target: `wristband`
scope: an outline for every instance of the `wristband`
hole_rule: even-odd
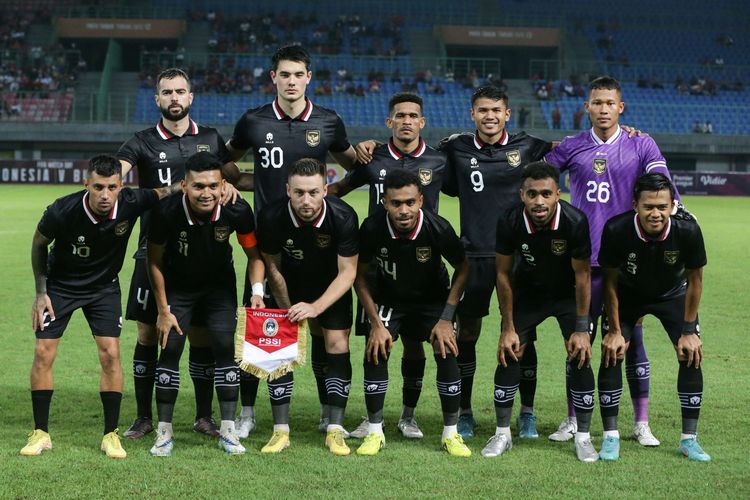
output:
[[[575,324],[574,329],[575,332],[589,332],[590,321],[588,316],[576,316]]]
[[[444,308],[441,314],[439,319],[442,320],[453,322],[457,306],[450,304],[446,303]]]
[[[697,319],[693,321],[684,321],[682,329],[682,335],[699,335],[699,326]]]
[[[264,288],[263,283],[259,282],[257,282],[252,284],[252,295],[256,295],[262,297],[264,296]]]

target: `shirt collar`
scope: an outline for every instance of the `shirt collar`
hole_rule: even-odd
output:
[[[602,141],[595,133],[593,127],[590,130],[590,134],[593,140],[597,145],[606,144],[612,144],[617,141],[621,134],[622,130],[618,123],[616,132],[606,141]]]
[[[671,230],[671,216],[668,220],[666,225],[662,232],[658,235],[654,237],[650,236],[645,232],[640,223],[638,217],[637,212],[634,216],[634,227],[638,238],[645,242],[664,241],[668,236]]]
[[[94,224],[99,224],[100,219],[91,209],[89,205],[89,194],[87,190],[83,197],[82,202],[84,210],[90,221]],[[115,202],[110,212],[106,218],[109,220],[114,220],[117,216],[118,211],[119,197],[115,201]]]
[[[404,238],[410,240],[415,240],[419,234],[421,230],[423,223],[424,217],[422,209],[420,209],[418,215],[418,219],[417,223],[415,227],[409,235]],[[392,239],[402,239],[398,232],[393,227],[387,213],[385,214],[388,230],[390,235]]]
[[[499,141],[492,145],[497,146],[503,146],[507,144],[509,140],[509,136],[506,130],[503,130],[503,133]],[[479,136],[478,132],[473,133],[474,144],[477,149],[481,149],[487,144],[482,141]]]
[[[426,145],[423,139],[420,137],[419,143],[417,148],[411,153],[407,153],[403,152],[397,148],[393,142],[392,138],[389,139],[387,144],[390,155],[395,159],[398,160],[406,156],[410,157],[415,158],[422,156],[426,150]]]
[[[327,212],[327,204],[324,198],[322,208],[319,215],[309,224],[316,228],[321,228]],[[291,200],[288,203],[288,211],[293,224],[296,229],[308,223],[300,218],[294,211],[291,205]]]
[[[190,207],[186,194],[183,194],[182,199],[182,204],[186,219],[189,225],[192,226],[197,224],[198,220],[194,213]],[[217,203],[215,208],[211,217],[211,222],[215,222],[219,219],[221,212],[221,203]]]
[[[287,118],[291,120],[296,119],[307,122],[312,114],[313,109],[313,105],[310,99],[305,96],[306,105],[303,111],[297,117],[293,118],[288,116],[282,109],[278,103],[278,96],[272,103],[272,108],[277,119],[280,120]]]
[[[561,212],[560,205],[558,201],[555,208],[555,213],[552,218],[550,222],[546,225],[542,227],[536,227],[531,219],[528,215],[526,209],[524,208],[522,213],[526,230],[528,234],[533,234],[542,230],[550,230],[554,231],[559,228]]]
[[[162,120],[159,120],[155,127],[158,134],[163,140],[167,140],[173,137],[178,137],[168,130],[163,124]],[[189,126],[183,136],[188,135],[198,135],[198,126],[195,121],[189,118]]]

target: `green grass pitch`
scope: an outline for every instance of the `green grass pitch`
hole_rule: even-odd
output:
[[[515,438],[513,450],[498,459],[483,459],[479,452],[495,428],[492,389],[498,326],[497,305],[495,301],[478,348],[478,367],[474,390],[475,414],[480,425],[477,437],[467,442],[474,454],[470,459],[455,459],[439,450],[440,409],[434,382],[434,362],[428,357],[423,395],[416,413],[426,438],[409,443],[394,432],[401,406],[400,345],[395,346],[385,413],[387,446],[377,457],[333,457],[323,446],[324,437],[317,432],[318,407],[314,381],[309,365],[298,371],[292,405],[292,447],[278,456],[262,456],[258,451],[270,436],[271,416],[264,383],[257,399],[258,430],[246,441],[247,455],[235,457],[224,456],[214,441],[191,432],[194,404],[184,355],[183,359],[183,386],[175,414],[176,447],[172,459],[150,458],[151,436],[138,441],[123,440],[130,457],[125,460],[107,460],[99,450],[102,426],[96,350],[81,313],[77,313],[65,334],[55,367],[55,389],[49,426],[55,448],[39,457],[21,457],[18,453],[32,427],[28,377],[35,339],[30,326],[30,307],[34,294],[29,254],[33,230],[46,205],[75,187],[1,186],[0,191],[0,360],[0,498],[229,497],[430,497],[497,498],[510,495],[537,497],[750,497],[748,449],[750,445],[750,367],[748,272],[750,199],[689,197],[685,204],[698,215],[705,237],[709,260],[704,276],[704,294],[700,309],[705,353],[705,400],[699,428],[701,443],[714,460],[708,464],[691,463],[675,454],[679,436],[679,407],[676,391],[677,363],[668,338],[654,318],[646,320],[646,344],[652,367],[650,423],[662,446],[648,450],[624,438],[619,463],[579,464],[570,443],[552,443],[546,439],[565,414],[562,338],[551,320],[539,329],[539,379],[536,403],[540,439],[531,442]],[[122,361],[126,381],[120,424],[122,430],[131,423],[135,412],[131,372],[135,325],[127,321],[122,332]],[[356,426],[365,413],[362,389],[362,339],[351,336],[354,377],[346,422],[348,429]],[[630,434],[632,414],[628,397],[622,397],[620,428],[623,438]],[[443,199],[440,212],[457,225],[457,200]],[[347,199],[363,215],[366,208],[366,192],[353,192]],[[121,274],[122,290],[127,290],[133,262],[129,257]],[[601,443],[601,425],[597,409],[592,430],[596,447]],[[595,370],[600,354],[595,348]]]

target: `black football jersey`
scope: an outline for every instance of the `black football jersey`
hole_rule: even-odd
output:
[[[359,251],[358,219],[355,211],[343,201],[334,197],[326,197],[320,214],[313,222],[307,222],[300,220],[291,207],[289,199],[275,202],[263,209],[258,217],[258,244],[261,251],[272,255],[281,254],[281,272],[285,279],[290,295],[295,297],[317,298],[325,291],[338,274],[338,256],[349,257],[357,255]]]
[[[696,221],[687,221],[671,218],[663,232],[656,238],[649,237],[641,227],[635,214],[631,211],[614,217],[607,222],[603,231],[599,256],[599,262],[602,267],[620,268],[618,284],[619,293],[624,293],[639,302],[677,297],[686,293],[687,282],[685,269],[696,269],[706,265],[707,259],[702,233]]]
[[[315,105],[308,98],[306,108],[299,116],[292,118],[283,112],[276,101],[247,111],[236,123],[230,143],[233,148],[239,150],[254,149],[254,209],[257,214],[268,204],[287,198],[286,185],[289,170],[294,162],[302,158],[313,158],[325,163],[328,151],[337,153],[345,151],[350,147],[343,122],[334,111]]]
[[[138,132],[120,147],[117,153],[117,158],[128,162],[137,170],[139,187],[144,188],[158,188],[168,186],[183,179],[185,175],[185,164],[188,158],[198,152],[212,152],[224,163],[229,160],[224,140],[215,128],[199,126],[193,119],[183,136],[176,136],[164,127],[161,120],[156,125]],[[135,258],[145,258],[145,248],[149,225],[150,211],[141,218],[141,223],[138,252]]]
[[[418,176],[420,181],[424,200],[423,208],[434,213],[438,212],[439,197],[446,165],[446,154],[427,146],[421,138],[416,150],[409,154],[400,151],[393,143],[391,138],[387,143],[379,145],[374,149],[372,161],[365,165],[357,165],[347,175],[347,179],[352,189],[369,184],[369,202],[368,215],[372,215],[382,204],[384,178],[390,171],[401,168],[413,173]]]
[[[90,292],[116,281],[124,259],[129,238],[138,217],[158,202],[158,196],[154,190],[123,188],[108,216],[99,218],[88,206],[88,191],[82,191],[60,198],[48,206],[38,225],[39,233],[55,242],[48,256],[48,289],[58,288],[70,292]]]
[[[505,132],[496,144],[484,144],[477,134],[459,134],[443,140],[438,148],[448,154],[448,167],[444,179],[443,190],[446,194],[459,197],[460,203],[461,238],[470,257],[495,257],[495,232],[498,217],[519,200],[518,192],[521,182],[522,167],[531,162],[541,160],[550,149],[550,143],[524,133],[512,135]]]
[[[398,308],[413,308],[429,304],[443,303],[447,299],[450,287],[450,282],[443,258],[455,267],[462,262],[465,256],[463,245],[448,221],[441,217],[428,211],[420,210],[418,222],[411,234],[400,234],[391,224],[386,211],[379,211],[365,220],[360,229],[360,247],[359,262],[377,264],[377,274],[374,298],[377,304]]]
[[[153,219],[149,229],[148,242],[165,246],[164,257],[164,273],[167,286],[171,288],[195,290],[209,283],[230,284],[234,286],[235,276],[232,253],[232,246],[229,240],[231,234],[235,231],[239,237],[255,233],[255,225],[253,213],[248,203],[240,198],[234,204],[218,205],[209,216],[201,216],[193,212],[186,195],[182,193],[176,193],[161,201],[153,212]]]
[[[562,199],[558,204],[552,219],[547,226],[537,228],[526,212],[524,205],[520,203],[510,209],[498,219],[496,234],[496,250],[498,254],[515,256],[512,277],[514,297],[539,297],[562,298],[574,297],[575,285],[575,275],[570,259],[587,260],[591,257],[591,247],[588,223],[585,214]]]

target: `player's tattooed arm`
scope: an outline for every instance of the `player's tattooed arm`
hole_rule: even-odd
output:
[[[170,312],[166,292],[165,280],[163,270],[165,245],[161,245],[149,242],[147,246],[147,264],[148,273],[158,313],[156,326],[162,348],[166,347],[167,342],[170,331],[173,329],[180,335],[184,335],[175,316]]]
[[[39,232],[38,228],[34,234],[31,252],[32,269],[34,275],[36,294],[35,300],[32,306],[32,329],[37,329],[44,330],[44,320],[45,312],[49,315],[50,319],[55,319],[55,314],[49,297],[47,294],[47,270],[48,248],[52,241]]]
[[[181,182],[179,181],[171,185],[159,188],[154,189],[160,199],[175,193],[181,190]]]
[[[589,312],[591,296],[591,273],[590,260],[588,259],[571,259],[571,265],[574,271],[576,286],[575,290],[576,302],[576,324],[574,332],[567,341],[566,346],[570,360],[578,359],[578,368],[590,365],[592,354],[589,331]]]
[[[222,174],[225,179],[237,189],[241,191],[254,191],[254,175],[248,172],[241,172],[234,161],[230,161],[222,166]]]
[[[368,284],[367,276],[369,264],[365,262],[359,262],[357,265],[357,275],[354,284],[358,299],[359,304],[362,306],[369,321],[371,330],[367,340],[365,355],[367,360],[372,362],[377,365],[380,359],[387,359],[388,355],[392,349],[393,341],[392,337],[378,314],[377,307],[370,292]]]
[[[250,281],[253,285],[253,292],[250,305],[251,308],[261,308],[265,307],[263,299],[262,287],[265,277],[265,267],[263,259],[257,246],[250,247],[242,247],[248,259],[248,276]],[[259,284],[261,289],[259,295],[255,293],[255,284]]]
[[[702,293],[702,274],[703,268],[687,269],[687,275],[688,285],[685,300],[685,306],[683,332],[676,347],[679,360],[687,360],[687,366],[691,367],[699,368],[703,357],[702,348],[702,342],[698,330],[698,309]]]
[[[620,328],[619,313],[619,301],[617,293],[617,288],[619,272],[618,268],[603,267],[604,281],[604,306],[607,316],[608,332],[602,332],[603,336],[602,341],[602,360],[606,367],[615,366],[618,360],[623,360],[628,345],[623,336]]]
[[[501,328],[500,337],[498,341],[497,356],[498,361],[503,367],[507,367],[506,355],[517,362],[520,352],[520,340],[515,329],[513,318],[513,293],[510,276],[513,265],[513,255],[496,254],[496,283],[497,293],[501,315]]]
[[[265,267],[266,275],[272,296],[274,297],[279,307],[289,309],[291,305],[285,280],[281,272],[281,254],[269,254],[261,251]]]
[[[358,157],[353,147],[349,146],[347,150],[340,152],[331,152],[331,156],[347,171],[351,169],[357,161]]]

